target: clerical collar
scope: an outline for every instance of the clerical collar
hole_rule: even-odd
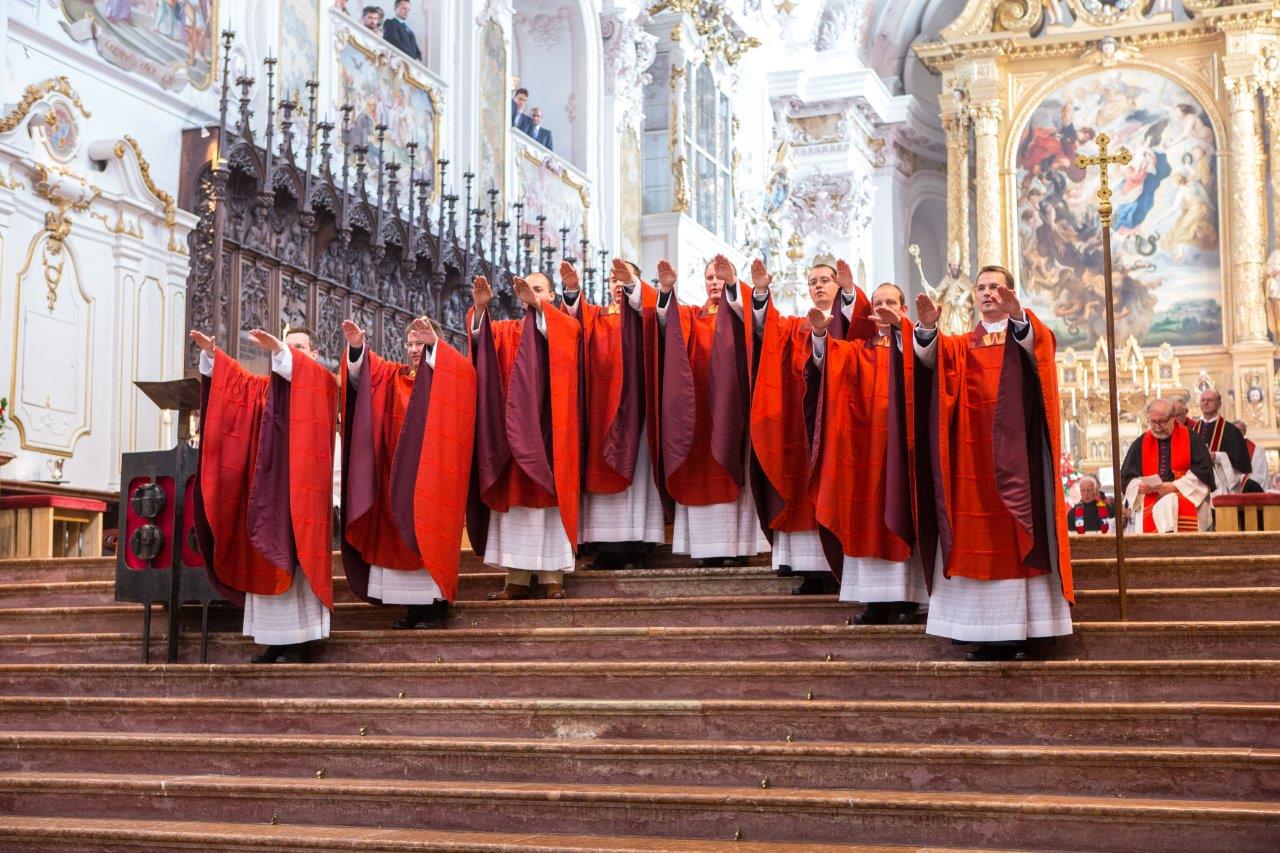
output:
[[[981,319],[981,324],[983,327],[985,332],[992,333],[1006,330],[1008,323],[1007,317],[1006,319],[992,323]]]
[[[1202,418],[1200,423],[1210,426],[1216,423],[1218,419],[1218,416],[1211,418]]]

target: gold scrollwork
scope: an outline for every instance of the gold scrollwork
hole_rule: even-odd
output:
[[[132,151],[136,159],[144,185],[154,198],[162,204],[164,209],[164,220],[169,232],[169,238],[167,248],[169,252],[180,252],[174,233],[176,222],[176,207],[172,195],[157,186],[150,173],[150,166],[142,152],[140,145],[132,136],[125,134],[122,141],[117,142],[114,148],[115,156],[120,159],[124,158],[126,146]]]
[[[69,99],[86,118],[92,115],[84,106],[78,95],[71,86],[67,77],[60,75],[26,87],[22,97],[12,111],[0,119],[0,133],[10,132],[22,122],[37,102],[51,93],[58,93]]]
[[[35,167],[36,179],[34,191],[37,196],[53,205],[55,209],[46,213],[44,231],[47,238],[42,246],[42,260],[47,291],[47,305],[51,312],[55,307],[64,264],[64,246],[73,225],[68,211],[84,212],[88,210],[101,193],[100,188],[86,183],[82,179],[62,169],[57,170],[78,180],[91,190],[92,194],[77,201],[73,201],[58,194],[50,180],[50,170],[38,163]]]
[[[562,182],[567,186],[577,192],[584,210],[584,226],[586,210],[590,207],[589,194],[585,182],[576,179],[564,168],[554,169]],[[550,158],[541,156],[529,147],[521,145],[520,150],[522,156],[535,166],[542,167],[555,162]]]
[[[688,212],[689,206],[689,198],[686,174],[686,157],[682,155],[672,161],[672,174],[674,183],[672,211],[678,213]]]
[[[996,10],[996,20],[1001,28],[1009,32],[1020,33],[1029,33],[1036,29],[1042,21],[1044,16],[1044,0],[1004,0]]]

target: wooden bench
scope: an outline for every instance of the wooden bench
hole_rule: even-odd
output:
[[[1225,494],[1212,498],[1216,532],[1254,531],[1280,531],[1280,493],[1251,493],[1247,494]]]
[[[106,502],[84,498],[49,495],[20,495],[0,498],[0,558],[101,557],[103,514],[106,509]]]

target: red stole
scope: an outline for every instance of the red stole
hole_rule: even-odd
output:
[[[825,355],[820,437],[814,450],[814,464],[809,490],[816,508],[816,520],[839,539],[844,556],[870,557],[899,562],[910,558],[912,545],[888,524],[890,422],[892,359],[898,358],[907,372],[904,385],[911,387],[913,359],[909,350],[905,359],[889,338],[877,335],[848,342],[827,338]],[[909,324],[903,323],[903,339],[910,348],[912,331]]]
[[[1006,458],[998,468],[994,445],[1009,438],[1027,443],[1020,412],[1016,422],[995,416],[1001,399],[1007,347],[1019,347],[1010,330],[988,334],[980,323],[969,335],[939,335],[935,373],[938,441],[936,464],[946,516],[951,526],[951,548],[946,553],[945,575],[985,580],[1024,578],[1045,574],[1048,569],[1026,563],[1034,548],[1037,524],[1051,525],[1050,519],[1032,519],[1029,506],[1014,502],[1015,495],[1007,489]],[[1060,477],[1052,476],[1062,452],[1054,334],[1030,311],[1026,312],[1034,333],[1033,368],[1043,409],[1032,416],[1043,415],[1050,456],[1052,497],[1045,512],[1057,514],[1065,503]],[[1056,549],[1064,597],[1074,602],[1069,546],[1064,530],[1047,547]],[[1022,359],[1024,353],[1010,354]]]
[[[442,340],[436,343],[435,362],[423,387],[419,389],[414,369],[383,359],[366,349],[364,368],[372,418],[372,448],[347,448],[348,460],[360,453],[370,454],[374,480],[372,504],[359,517],[347,519],[345,536],[365,563],[400,570],[427,569],[447,600],[452,601],[456,596],[460,559],[459,543],[464,519],[474,431],[476,388],[475,371],[467,359]],[[397,454],[409,454],[415,473],[411,498],[412,534],[409,540],[395,517],[393,476]],[[415,388],[427,394],[424,411],[416,409],[416,424],[406,424]],[[344,395],[350,390],[345,357],[342,374]]]
[[[537,378],[549,386],[552,440],[550,481],[541,470],[529,470],[530,462],[522,459],[517,446],[530,446],[541,412],[525,410],[524,402],[510,393],[517,372],[537,366],[537,354],[530,349],[537,345],[536,314],[530,309],[522,320],[488,320],[501,378],[506,433],[513,451],[495,482],[483,487],[481,498],[492,512],[506,512],[513,506],[532,508],[558,508],[570,546],[577,548],[580,487],[580,323],[565,313],[545,305],[546,342],[548,349],[548,375]],[[467,329],[472,328],[472,311],[467,312]],[[530,434],[513,439],[513,431]],[[483,548],[483,543],[473,543],[474,547]],[[543,442],[539,433],[536,444]]]
[[[806,373],[812,354],[812,330],[806,318],[779,315],[771,299],[767,306],[761,336],[760,352],[753,385],[750,415],[750,435],[753,448],[762,471],[783,502],[782,510],[771,519],[762,519],[763,524],[776,530],[792,532],[815,529],[817,523],[813,503],[808,494],[810,440],[805,418]]]
[[[1214,422],[1212,426],[1209,438],[1204,437],[1202,428],[1205,422],[1202,420],[1196,420],[1194,427],[1205,441],[1210,453],[1216,453],[1220,451],[1226,423],[1225,418],[1220,415]]]
[[[622,413],[625,392],[640,394],[640,388],[627,389],[624,341],[624,314],[629,308],[615,305],[603,306],[593,305],[580,301],[579,307],[583,338],[585,393],[586,403],[585,488],[590,492],[600,494],[618,494],[630,486],[634,469],[629,473],[620,472],[610,463],[606,453],[611,436],[619,425],[617,420]],[[639,282],[642,311],[656,306],[657,292],[645,282]],[[644,378],[637,375],[634,379],[638,387]],[[638,339],[634,345],[642,349],[644,343]],[[646,400],[635,401],[644,406]]]
[[[289,547],[264,549],[263,539],[254,533],[258,506],[276,510],[281,499],[287,504],[287,529],[269,531],[278,542],[290,535],[297,563],[315,595],[332,610],[331,512],[334,432],[336,421],[337,386],[332,376],[314,360],[297,350],[291,351],[292,369],[286,400],[272,400],[272,377],[253,375],[220,349],[216,353],[202,424],[198,490],[215,551],[208,563],[220,582],[235,591],[263,595],[278,595],[288,590],[294,581],[294,566],[281,563]],[[288,494],[264,494],[269,485],[258,481],[254,473],[268,469],[287,471],[287,480],[274,485]],[[271,440],[271,454],[286,454],[287,468],[280,469],[281,459],[258,459],[261,443]],[[288,415],[283,424],[269,424],[268,405],[287,406]],[[265,435],[267,429],[285,426],[279,438]]]
[[[1191,465],[1190,428],[1174,423],[1170,438],[1170,467],[1175,480],[1185,475]],[[1159,476],[1159,440],[1148,430],[1143,434],[1141,455],[1143,476]],[[1180,493],[1177,493],[1178,503],[1178,521],[1177,528],[1179,532],[1196,532],[1198,528],[1198,515],[1196,507]],[[1149,533],[1157,532],[1151,515],[1151,509],[1162,496],[1153,493],[1143,494],[1142,515],[1143,531]]]
[[[697,308],[676,303],[674,296],[667,310],[665,335],[657,332],[656,310],[645,312],[645,337],[648,356],[647,374],[650,379],[650,436],[659,432],[655,471],[662,471],[658,484],[666,495],[687,507],[736,502],[744,483],[745,445],[750,390],[749,359],[752,343],[751,323],[743,323],[742,333],[734,328],[739,319],[726,301]],[[737,288],[740,295],[747,290],[740,282]]]

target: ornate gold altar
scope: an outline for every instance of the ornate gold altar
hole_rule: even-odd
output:
[[[1104,397],[1093,390],[1105,386],[1105,309],[1096,203],[1097,174],[1087,175],[1075,165],[1076,153],[1093,153],[1100,132],[1133,153],[1132,162],[1114,172],[1115,305],[1123,406],[1121,430],[1126,442],[1142,431],[1141,406],[1151,395],[1182,393],[1194,400],[1205,386],[1222,390],[1228,416],[1247,422],[1250,437],[1269,447],[1280,446],[1280,383],[1275,366],[1280,309],[1280,258],[1275,225],[1280,222],[1280,159],[1270,156],[1264,141],[1280,132],[1280,1],[1243,3],[1220,0],[972,0],[936,41],[915,47],[922,61],[942,78],[941,116],[948,145],[948,243],[960,245],[962,270],[997,262],[1015,271],[1025,301],[1058,335],[1063,410],[1072,450],[1088,471],[1109,463]]]

